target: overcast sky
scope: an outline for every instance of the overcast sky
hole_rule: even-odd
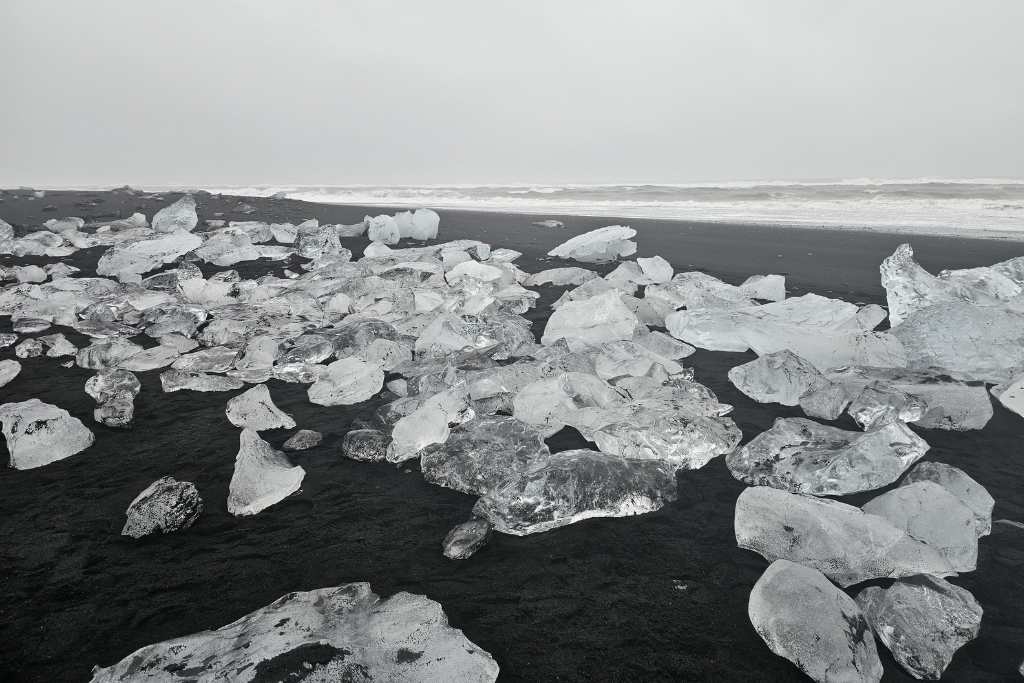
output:
[[[682,182],[703,180],[862,177],[1024,177],[1024,1],[1020,0],[649,0],[515,0],[321,0],[0,0],[0,185],[133,184],[267,184],[583,182]]]

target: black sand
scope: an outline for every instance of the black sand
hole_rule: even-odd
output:
[[[742,488],[718,458],[702,470],[680,474],[680,501],[657,513],[626,519],[592,520],[524,539],[499,535],[469,561],[453,562],[441,556],[440,541],[452,526],[466,519],[474,499],[424,483],[415,468],[355,463],[338,456],[339,442],[352,420],[381,402],[377,399],[354,410],[310,405],[302,385],[268,382],[274,401],[303,427],[324,432],[324,444],[293,458],[308,471],[302,491],[250,519],[232,518],[225,503],[239,432],[224,418],[224,403],[236,393],[161,393],[157,372],[143,373],[134,430],[118,432],[92,422],[93,403],[82,388],[91,371],[61,368],[53,359],[33,359],[0,394],[0,403],[37,397],[64,407],[95,431],[96,444],[85,452],[34,471],[0,470],[0,681],[82,681],[94,664],[110,665],[144,644],[226,624],[288,592],[366,580],[383,596],[401,590],[424,594],[442,603],[452,623],[495,656],[507,681],[802,680],[794,666],[771,654],[749,625],[745,609],[749,590],[767,564],[760,556],[736,548],[732,528],[734,502]],[[735,283],[754,273],[786,273],[790,295],[813,291],[858,302],[884,303],[877,264],[907,237],[887,234],[717,225],[633,219],[641,256],[661,254],[679,270],[700,269]],[[953,580],[973,593],[986,610],[979,638],[960,651],[945,675],[949,681],[1012,680],[1024,654],[1024,530],[995,523],[992,535],[981,540],[977,571]],[[995,417],[983,432],[920,431],[932,447],[926,458],[962,467],[996,498],[995,518],[1024,519],[1024,420],[997,405]],[[532,227],[527,215],[442,211],[441,239],[474,238],[525,252],[518,264],[532,272],[559,264],[541,259],[549,248],[575,234],[616,221],[605,218],[565,217],[566,229]],[[119,535],[128,503],[154,479],[167,474],[197,483],[207,507],[191,530],[135,542]],[[170,201],[106,192],[51,192],[38,201],[4,195],[0,216],[22,230],[48,218],[75,215],[88,219],[152,212]],[[734,390],[725,372],[754,355],[700,352],[685,361],[734,411],[747,440],[770,426],[776,416],[801,414],[799,410],[755,404]],[[239,214],[237,198],[198,196],[200,218],[299,220],[315,216],[323,222],[357,222],[367,209],[248,198],[256,213]],[[928,269],[980,266],[1024,253],[1024,243],[913,237],[918,260]],[[531,318],[539,337],[550,304],[562,290],[548,288]],[[911,680],[880,647],[888,680]],[[102,247],[66,259],[87,270],[94,266]],[[564,432],[551,441],[559,450],[583,444],[578,434]],[[238,268],[245,277],[282,266],[249,263]],[[263,436],[279,447],[289,433],[277,429]],[[344,241],[358,256],[366,241]],[[0,331],[9,330],[9,318],[0,318]],[[871,495],[847,498],[858,505]],[[85,338],[67,333],[81,347]]]

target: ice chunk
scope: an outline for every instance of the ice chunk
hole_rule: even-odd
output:
[[[61,333],[57,333],[38,338],[47,347],[46,356],[52,358],[58,358],[68,356],[76,356],[78,349]]]
[[[18,361],[6,359],[4,360],[0,360],[0,388],[6,385],[11,381],[18,376],[21,371],[22,367]]]
[[[753,299],[776,302],[784,300],[786,296],[785,283],[785,276],[770,273],[769,275],[752,275],[739,285],[739,289],[747,296]]]
[[[283,445],[283,449],[287,451],[297,451],[306,450],[318,446],[321,442],[323,437],[321,433],[316,431],[303,429],[293,434]]]
[[[608,341],[629,339],[644,328],[637,318],[634,312],[624,305],[618,293],[608,292],[591,298],[567,303],[552,313],[546,324],[542,339],[543,344],[550,345],[559,339],[567,339],[571,350],[583,344],[595,345]]]
[[[876,497],[861,507],[865,512],[883,518],[912,537],[934,548],[947,560],[955,572],[972,572],[976,568],[978,539],[977,522],[973,511],[961,502],[959,498],[937,483],[930,481],[916,481],[896,488]]]
[[[168,393],[183,390],[187,390],[207,392],[216,391],[227,391],[242,388],[245,383],[235,378],[225,377],[198,372],[187,372],[172,369],[164,372],[160,375],[161,384],[163,391]]]
[[[445,443],[427,447],[421,452],[420,461],[424,479],[431,483],[471,494],[483,495],[514,474],[548,457],[550,453],[541,433],[515,418],[502,416],[484,416],[471,421],[454,430]]]
[[[177,358],[171,365],[172,369],[190,372],[204,372],[223,373],[231,369],[239,353],[238,349],[224,346],[214,346],[195,351]]]
[[[314,383],[310,386],[307,392],[310,402],[325,406],[348,405],[362,402],[372,397],[382,389],[384,380],[384,372],[377,363],[370,363],[354,357],[347,357],[329,364],[325,373]]]
[[[256,431],[244,428],[240,436],[240,446],[236,458],[234,471],[230,481],[227,505],[229,513],[238,516],[253,515],[298,491],[306,471],[301,466],[293,466],[283,452],[274,449],[259,437]]]
[[[122,428],[129,428],[134,416],[134,400],[141,388],[140,382],[132,372],[122,369],[102,370],[85,382],[85,392],[96,401],[97,407],[94,412],[94,420],[109,427]]]
[[[135,372],[143,372],[166,367],[172,364],[180,355],[179,351],[174,347],[161,344],[132,355],[119,363],[119,367]]]
[[[228,420],[236,426],[257,431],[280,428],[290,429],[294,427],[295,423],[291,416],[283,412],[273,403],[267,385],[260,384],[234,397],[227,402],[226,413]]]
[[[563,222],[558,220],[552,219],[545,219],[543,220],[535,221],[530,224],[532,225],[540,227],[555,229],[556,228],[563,228],[565,227]]]
[[[39,357],[43,354],[44,350],[42,342],[35,338],[23,339],[15,348],[15,353],[17,357],[23,359]]]
[[[183,255],[199,247],[203,241],[201,237],[184,231],[176,231],[151,238],[127,241],[112,246],[100,257],[96,269],[97,275],[113,275],[123,282],[140,282],[142,274],[156,269],[167,263],[171,263]]]
[[[153,216],[152,225],[153,230],[158,233],[173,233],[179,231],[192,232],[198,223],[195,199],[187,194],[175,202],[161,209]]]
[[[596,263],[611,261],[634,254],[637,248],[635,242],[630,241],[636,234],[635,230],[626,226],[614,225],[593,230],[573,238],[549,251],[547,255],[585,262]]]
[[[463,387],[439,393],[422,402],[416,409],[396,422],[392,430],[392,440],[388,447],[387,460],[394,463],[403,462],[415,457],[427,446],[445,443],[450,435],[450,428],[473,419],[475,413],[470,405]]]
[[[367,235],[371,242],[379,242],[388,245],[398,244],[401,237],[398,224],[393,217],[385,215],[380,215],[375,217],[366,216],[365,221],[367,225]]]
[[[369,462],[382,462],[386,460],[388,446],[390,442],[390,437],[381,431],[373,429],[355,429],[346,433],[342,440],[341,447],[342,455],[354,460]]]
[[[528,287],[533,287],[545,285],[558,286],[579,286],[600,276],[593,271],[578,267],[566,267],[545,270],[529,276],[523,284]]]
[[[410,230],[407,235],[403,235],[415,240],[419,240],[423,241],[437,238],[440,219],[439,215],[433,210],[421,208],[416,210],[412,215]]]
[[[645,292],[645,297],[653,302],[657,302],[667,313],[682,307],[693,309],[709,308],[714,309],[730,309],[747,307],[756,305],[750,293],[703,272],[692,271],[677,274],[668,282],[648,287]]]
[[[320,258],[327,255],[347,254],[350,259],[352,254],[341,246],[337,232],[330,224],[313,228],[305,228],[299,225],[297,235],[297,245],[299,255],[308,258]]]
[[[726,418],[703,416],[688,418],[674,411],[651,412],[646,423],[629,420],[619,421],[604,425],[592,433],[591,437],[601,451],[629,459],[662,461],[678,469],[699,469],[715,457],[731,452],[740,442],[742,434],[732,421]]]
[[[891,331],[891,335],[898,338],[906,352],[906,367],[923,370],[939,368],[956,379],[1002,383],[1010,381],[1024,366],[1024,313],[1001,307],[983,307],[964,302],[954,301],[915,311]]]
[[[1024,416],[1024,373],[1018,373],[1003,383],[992,387],[991,390],[992,395],[998,399],[1002,405],[1016,414]]]
[[[773,562],[752,588],[748,604],[748,615],[755,630],[774,653],[789,660],[815,682],[855,682],[880,681],[883,673],[872,632],[858,604],[826,579],[819,571],[782,559]]]
[[[336,587],[290,593],[226,626],[144,647],[110,667],[94,669],[92,683],[138,683],[164,681],[180,672],[197,681],[223,681],[267,679],[286,681],[331,681],[412,683],[416,681],[455,681],[467,683],[493,683],[500,669],[490,655],[468,640],[461,631],[450,627],[441,605],[423,596],[400,592],[384,600],[372,592],[368,583],[352,583]]]
[[[33,469],[75,455],[93,444],[95,438],[92,432],[65,410],[34,398],[25,401],[0,404],[0,421],[10,457],[9,464],[14,469]]]
[[[632,341],[638,345],[657,355],[676,360],[688,357],[697,351],[694,347],[679,341],[660,331],[655,331],[644,334],[637,334]]]
[[[190,482],[180,482],[169,476],[165,476],[155,481],[138,495],[129,506],[126,512],[127,519],[121,534],[135,539],[154,533],[168,533],[192,526],[202,510],[203,504],[195,485]]]
[[[735,512],[735,533],[739,547],[756,552],[770,561],[785,559],[817,569],[842,587],[877,578],[898,578],[924,573],[945,576],[955,573],[948,561],[933,548],[913,538],[884,519],[838,501],[791,493],[770,487],[747,487],[738,497]]]
[[[479,499],[473,513],[485,518],[500,532],[519,536],[546,531],[594,517],[619,517],[640,514],[657,510],[677,497],[675,469],[659,461],[630,460],[616,456],[590,450],[571,450],[555,454],[526,470],[519,472]]]
[[[445,557],[458,560],[467,559],[485,545],[489,540],[492,529],[490,523],[483,519],[476,517],[455,527],[446,535],[442,545]]]
[[[958,381],[939,371],[854,366],[834,369],[825,373],[830,381],[841,388],[848,399],[857,398],[856,403],[863,407],[873,403],[884,410],[886,403],[894,409],[909,408],[920,402],[923,414],[912,419],[908,413],[902,418],[925,428],[963,430],[983,428],[992,416],[992,405],[981,383],[970,384]],[[867,395],[860,395],[868,386],[873,388]],[[860,409],[851,407],[851,414]]]
[[[975,530],[979,537],[989,534],[991,530],[991,520],[994,500],[986,489],[960,469],[946,464],[935,462],[921,462],[914,466],[907,474],[902,483],[904,485],[921,481],[931,481],[943,487],[971,510],[975,518]]]
[[[636,262],[639,266],[642,272],[643,276],[639,283],[645,285],[666,283],[671,280],[673,276],[673,269],[670,263],[660,256],[656,256],[648,258],[637,258]]]
[[[893,422],[863,433],[822,425],[804,418],[777,418],[772,427],[726,457],[726,463],[735,478],[752,485],[768,486],[811,495],[843,495],[880,488],[894,482],[930,449],[928,444],[902,423]]]
[[[732,368],[728,373],[729,380],[743,393],[759,403],[778,403],[789,406],[797,406],[802,396],[827,386],[830,382],[817,368],[792,352],[784,349],[758,358],[745,364]]]
[[[626,403],[626,397],[595,375],[578,372],[569,372],[530,383],[517,393],[513,401],[513,415],[518,419],[539,429],[545,434],[550,435],[569,425],[588,433],[595,426],[599,427],[621,419]]]
[[[799,400],[799,404],[808,416],[826,420],[834,420],[838,418],[850,403],[849,391],[841,384],[830,383],[820,388],[802,395]]]
[[[957,650],[976,637],[980,629],[983,610],[970,592],[938,577],[923,575],[897,581],[887,588],[876,586],[867,587],[856,596],[856,600],[871,626],[899,664],[917,679],[939,680]]]

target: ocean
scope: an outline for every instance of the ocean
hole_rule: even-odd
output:
[[[809,182],[744,182],[679,184],[533,185],[338,185],[309,185],[223,186],[202,188],[214,193],[264,197],[276,195],[313,202],[390,207],[487,210],[552,215],[585,215],[630,218],[656,218],[761,225],[839,228],[944,235],[1024,239],[1024,180],[986,179],[942,179],[892,180],[859,179]]]

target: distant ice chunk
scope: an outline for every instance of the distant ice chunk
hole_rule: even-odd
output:
[[[559,287],[564,286],[579,286],[600,276],[594,271],[578,267],[566,267],[545,270],[531,275],[522,283],[528,287],[534,287],[548,285]]]
[[[421,208],[416,210],[412,215],[411,228],[408,235],[404,235],[412,239],[424,241],[437,238],[440,219],[439,215],[434,211],[430,209]]]
[[[484,546],[489,540],[492,528],[489,522],[478,517],[474,518],[455,527],[447,534],[442,544],[445,557],[458,560],[467,559]]]
[[[565,227],[563,222],[558,220],[552,219],[543,219],[545,220],[536,221],[532,222],[531,225],[553,229],[558,228],[563,228]]]
[[[330,681],[411,683],[421,681],[473,683],[493,683],[500,669],[491,656],[466,638],[460,630],[452,628],[440,604],[423,596],[400,592],[384,600],[372,592],[368,583],[354,583],[288,594],[226,626],[150,645],[135,652],[110,667],[94,669],[92,683],[139,683],[165,681],[179,671],[197,681],[260,680],[322,682]]]
[[[274,449],[259,437],[256,431],[244,428],[240,436],[240,445],[230,483],[227,505],[229,513],[238,516],[253,515],[298,491],[306,471],[301,466],[293,466],[283,453]]]
[[[890,587],[869,586],[856,595],[856,600],[872,628],[899,664],[917,679],[939,680],[958,649],[976,637],[980,629],[983,610],[970,592],[937,577],[923,575],[895,581]]]
[[[77,419],[61,408],[34,398],[25,401],[0,404],[0,421],[9,453],[9,463],[12,468],[21,470],[37,468],[74,455],[91,446],[95,439],[94,434]]]
[[[739,285],[739,289],[748,296],[753,299],[776,302],[786,299],[785,280],[784,275],[771,274],[767,275],[752,275]]]
[[[190,482],[181,482],[168,475],[157,480],[141,492],[131,503],[126,512],[126,522],[122,530],[121,535],[138,538],[155,533],[168,533],[192,526],[202,510],[203,504],[195,485]]]
[[[947,560],[955,572],[969,572],[976,568],[978,543],[977,522],[973,511],[956,496],[939,484],[931,481],[923,480],[903,485],[874,498],[861,507],[865,512],[883,518],[912,537],[934,548]]]
[[[773,426],[727,456],[726,463],[733,475],[747,484],[772,487],[814,495],[843,495],[880,488],[895,481],[928,451],[929,445],[902,423],[893,422],[863,433],[847,431],[802,418],[777,418]]]
[[[348,405],[359,403],[372,397],[382,389],[384,380],[384,372],[377,363],[369,363],[356,357],[347,357],[329,364],[325,373],[321,375],[317,381],[310,386],[307,393],[310,402],[325,406]]]
[[[822,682],[878,682],[882,678],[883,668],[877,653],[874,637],[858,604],[830,582],[816,569],[780,559],[773,562],[752,588],[748,604],[748,615],[755,630],[774,653],[791,661],[812,680]]]
[[[379,242],[388,245],[398,244],[401,237],[398,224],[393,217],[386,215],[380,215],[375,217],[366,216],[365,221],[367,225],[367,235],[371,242]]]
[[[837,501],[792,493],[769,487],[756,486],[743,489],[736,503],[734,528],[739,547],[756,552],[770,561],[785,559],[817,569],[842,587],[877,578],[900,578],[924,573],[946,576],[955,572],[947,560],[935,549],[915,539],[883,518]]]
[[[497,531],[519,536],[547,531],[593,517],[619,517],[656,511],[677,497],[675,469],[659,461],[631,460],[590,450],[571,450],[555,454],[531,468],[516,474],[479,499],[473,513],[487,519]]]
[[[629,256],[635,253],[637,248],[636,243],[630,240],[636,235],[636,230],[626,226],[614,225],[593,230],[573,238],[549,251],[547,255],[585,262],[594,263],[613,261],[621,257]]]
[[[228,400],[225,413],[229,421],[236,426],[257,431],[280,428],[289,429],[295,427],[295,422],[292,417],[278,408],[272,401],[269,390],[265,384],[260,384]]]
[[[199,372],[189,372],[171,369],[161,373],[160,378],[163,391],[168,393],[183,390],[188,390],[206,392],[218,392],[238,389],[243,387],[245,383],[238,379]]]
[[[152,220],[152,229],[158,233],[173,233],[179,231],[192,232],[198,223],[195,199],[187,194],[175,202],[157,211]]]

